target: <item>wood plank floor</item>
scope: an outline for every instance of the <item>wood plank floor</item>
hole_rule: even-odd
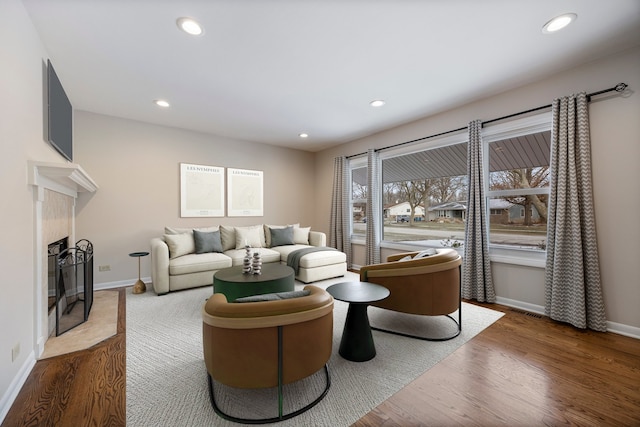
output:
[[[492,426],[496,425],[517,426],[640,426],[640,340],[614,334],[583,331],[540,317],[502,306],[480,304],[506,313],[503,317],[437,365],[356,422],[353,426]],[[125,291],[120,290],[118,334],[90,349],[37,362],[32,372],[1,427],[39,426],[125,426],[125,365]]]

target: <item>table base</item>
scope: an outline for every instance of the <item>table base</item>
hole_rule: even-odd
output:
[[[339,351],[339,354],[345,359],[356,362],[362,362],[370,360],[376,356],[376,351],[367,313],[368,304],[360,303],[350,303],[347,314]]]

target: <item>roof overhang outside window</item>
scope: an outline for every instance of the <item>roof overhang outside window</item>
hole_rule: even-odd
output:
[[[389,158],[383,161],[383,183],[387,183],[467,175],[467,142],[448,146],[426,150]],[[490,172],[545,166],[550,165],[550,147],[551,131],[544,131],[521,136],[490,142],[489,165]],[[352,177],[353,181],[363,186],[367,185],[366,166],[352,170]]]

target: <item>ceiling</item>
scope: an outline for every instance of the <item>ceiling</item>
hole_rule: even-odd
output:
[[[295,148],[314,152],[489,96],[640,44],[640,0],[482,0],[122,0],[22,0],[75,109],[193,130],[243,140]],[[553,17],[571,11],[579,16],[572,25],[555,34],[542,34],[541,26]],[[202,36],[192,37],[178,30],[176,19],[185,16],[197,19],[206,30]],[[153,104],[154,99],[167,99],[172,107],[163,109]],[[387,104],[376,109],[368,105],[373,99],[384,99]],[[297,137],[302,132],[310,134],[305,140]]]

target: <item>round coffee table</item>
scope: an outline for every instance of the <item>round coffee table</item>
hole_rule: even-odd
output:
[[[375,357],[376,352],[368,317],[367,310],[369,303],[385,299],[391,292],[383,286],[366,282],[343,282],[329,286],[326,290],[336,299],[349,303],[348,310],[340,346],[339,353],[342,357],[348,360],[358,362],[368,361]]]
[[[276,263],[262,264],[261,274],[247,274],[243,273],[243,266],[236,266],[222,269],[214,273],[213,284],[213,293],[223,293],[227,298],[227,302],[231,302],[238,298],[248,296],[279,292],[293,291],[295,287],[295,274],[292,268],[282,264]]]

